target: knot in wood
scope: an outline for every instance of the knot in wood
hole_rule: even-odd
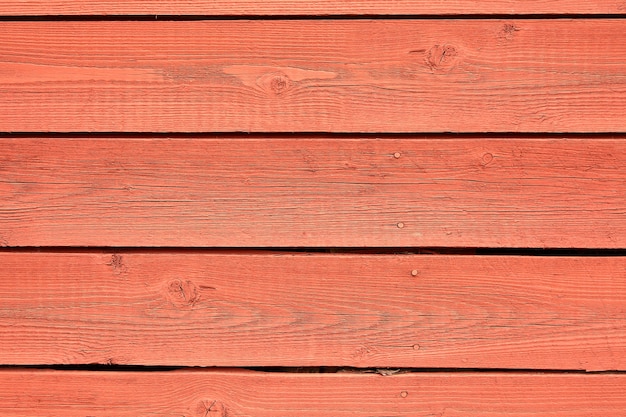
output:
[[[281,94],[282,92],[288,88],[288,79],[285,78],[281,76],[276,76],[272,78],[271,85],[272,91],[277,94]]]
[[[224,404],[218,400],[204,400],[199,402],[196,408],[196,417],[225,417],[229,415]]]
[[[498,38],[504,40],[510,41],[513,40],[515,32],[517,32],[521,29],[514,24],[510,23],[505,23],[502,27],[500,31],[498,33]]]
[[[111,254],[110,259],[107,263],[113,270],[115,274],[122,274],[127,272],[127,268],[125,264],[123,256],[118,254]]]
[[[292,88],[293,84],[292,80],[285,74],[281,72],[273,72],[275,73],[266,74],[260,78],[258,83],[264,91],[265,90],[268,94],[275,96],[281,96],[288,92]]]
[[[167,294],[170,301],[175,307],[182,308],[187,308],[192,307],[199,301],[200,297],[198,288],[192,281],[188,280],[184,281],[179,279],[174,279],[167,284]]]
[[[436,44],[426,52],[425,61],[433,73],[445,73],[450,71],[457,65],[459,52],[455,46],[446,44],[442,45]]]

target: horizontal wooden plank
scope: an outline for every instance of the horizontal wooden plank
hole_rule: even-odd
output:
[[[406,374],[387,377],[357,374],[298,374],[260,373],[248,371],[184,371],[147,373],[125,372],[93,372],[26,370],[5,371],[0,372],[0,402],[3,406],[3,417],[63,415],[69,417],[101,416],[116,417],[181,416],[254,416],[263,417],[286,416],[311,417],[315,416],[360,417],[378,416],[401,417],[459,416],[529,416],[580,417],[607,415],[621,415],[626,408],[626,375],[575,375],[443,373],[439,374]]]
[[[503,0],[457,0],[453,2],[437,2],[422,0],[396,0],[391,2],[383,0],[359,0],[347,1],[325,0],[310,1],[300,0],[232,0],[228,1],[188,0],[129,0],[122,2],[111,0],[75,0],[71,1],[51,0],[3,0],[0,4],[0,15],[133,15],[180,15],[184,14],[201,15],[321,15],[338,14],[342,15],[377,14],[432,14],[443,15],[466,14],[593,14],[625,13],[626,3],[613,0],[596,0],[592,1],[570,0],[541,0],[535,1]]]
[[[266,132],[487,132],[626,132],[626,33],[622,19],[561,19],[555,20],[371,20],[172,21],[3,22],[0,43],[0,131],[207,132],[243,131]]]
[[[626,257],[523,257],[283,254],[129,253],[120,252],[105,254],[75,253],[0,253],[0,300],[0,364],[77,364],[104,363],[146,365],[427,367],[626,370]]]
[[[228,138],[220,139],[135,139],[95,138],[78,139],[0,138],[0,246],[19,246],[320,247],[344,246],[361,247],[439,246],[444,247],[551,247],[626,248],[626,141],[619,139],[438,139],[257,138]]]

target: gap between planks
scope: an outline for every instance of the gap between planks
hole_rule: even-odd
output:
[[[483,375],[492,375],[504,373],[511,375],[525,375],[530,374],[553,375],[626,375],[626,370],[597,371],[579,370],[504,368],[447,368],[443,367],[431,368],[423,368],[375,367],[368,368],[327,366],[302,366],[280,367],[273,366],[223,367],[191,366],[165,366],[102,364],[74,365],[41,365],[0,365],[0,372],[5,371],[33,370],[42,371],[120,372],[159,372],[163,373],[188,370],[198,371],[202,370],[214,372],[238,370],[274,374],[351,374],[391,376],[406,374],[415,374],[416,376],[426,374],[460,374],[473,373]]]

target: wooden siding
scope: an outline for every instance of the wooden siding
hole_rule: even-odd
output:
[[[152,15],[158,20],[158,15],[241,16],[270,15],[323,15],[423,15],[488,14],[606,14],[613,13],[624,14],[626,10],[626,3],[618,0],[596,0],[592,1],[574,0],[459,0],[452,1],[406,0],[353,0],[347,1],[325,0],[229,0],[128,0],[124,1],[108,0],[3,0],[0,6],[0,15]]]
[[[626,410],[626,34],[626,2],[563,0],[350,1],[254,0],[212,1],[8,0],[0,5],[0,416],[136,417],[271,417],[619,416]]]
[[[435,416],[464,416],[477,417],[505,415],[515,417],[539,416],[582,417],[601,415],[621,415],[626,408],[626,375],[556,375],[495,373],[491,375],[479,375],[468,373],[408,374],[383,377],[379,375],[327,374],[282,374],[239,371],[183,371],[164,373],[42,371],[0,371],[0,401],[3,405],[2,415],[9,417],[41,415],[131,417],[166,416],[220,417],[233,416],[271,417],[276,416],[312,417],[323,416],[351,417],[390,416],[422,417]]]
[[[626,164],[626,142],[620,139],[400,139],[290,138],[145,139],[117,138],[0,138],[1,211],[0,244],[9,246],[318,247],[363,246],[378,247],[534,247],[623,248],[626,244],[626,183],[623,169]]]
[[[0,34],[0,101],[3,105],[0,120],[1,131],[49,132],[295,132],[626,132],[626,33],[622,19],[511,20],[363,20],[175,21],[3,22]]]
[[[31,363],[218,366],[317,366],[463,368],[492,368],[626,370],[625,257],[574,257],[446,256],[409,255],[225,253],[74,253],[18,253],[0,254],[5,271],[0,270],[0,337],[4,342],[2,360],[13,365]]]

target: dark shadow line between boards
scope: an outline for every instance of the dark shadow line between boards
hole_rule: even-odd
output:
[[[272,366],[248,367],[230,367],[212,366],[207,367],[197,366],[155,366],[135,365],[101,364],[92,364],[57,365],[53,364],[27,365],[0,365],[0,372],[7,370],[44,370],[77,371],[120,372],[160,372],[183,371],[218,371],[243,370],[264,373],[299,374],[375,374],[383,376],[414,374],[453,373],[468,373],[491,374],[497,373],[520,374],[626,374],[626,370],[613,370],[591,371],[576,369],[492,368],[458,368],[442,367],[438,368],[428,367],[411,367],[407,368],[387,367],[369,367],[361,368],[357,367],[333,366],[280,367]]]
[[[187,247],[113,246],[47,246],[43,247],[35,246],[17,246],[15,247],[0,247],[0,253],[90,253],[113,254],[161,254],[165,253],[180,254],[190,253],[201,254],[316,254],[343,255],[407,255],[427,256],[431,255],[496,256],[557,257],[626,257],[626,249],[580,248],[502,248],[480,247]]]
[[[470,14],[369,14],[336,14],[330,13],[328,14],[236,14],[211,15],[185,14],[178,15],[166,14],[106,14],[66,15],[62,14],[32,15],[8,15],[0,16],[0,21],[239,21],[275,21],[279,20],[288,21],[296,21],[309,20],[313,21],[328,20],[464,20],[535,20],[578,19],[596,20],[603,19],[621,19],[626,18],[626,13],[527,13],[509,14],[505,13],[489,14],[480,13]]]
[[[546,132],[464,132],[460,133],[450,132],[418,132],[410,133],[402,132],[398,133],[388,132],[373,133],[345,132],[230,132],[112,132],[0,132],[0,139],[17,139],[22,138],[45,139],[60,139],[64,138],[73,139],[96,139],[100,138],[113,139],[248,139],[379,139],[401,139],[434,140],[448,139],[452,140],[471,139],[612,139],[620,140],[626,139],[626,132]]]

